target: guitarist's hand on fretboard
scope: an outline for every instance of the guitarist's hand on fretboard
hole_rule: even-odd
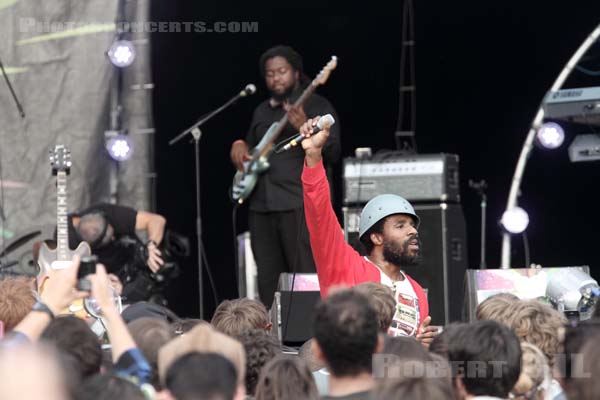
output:
[[[304,111],[302,106],[295,107],[287,101],[283,103],[283,108],[287,111],[288,119],[289,123],[298,131],[302,125],[307,121],[307,117]]]

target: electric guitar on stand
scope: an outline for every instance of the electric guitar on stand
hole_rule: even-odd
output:
[[[233,179],[230,195],[232,202],[241,205],[251,195],[260,175],[270,168],[269,159],[275,151],[273,144],[277,139],[289,121],[287,112],[278,122],[274,122],[269,128],[256,147],[253,148],[250,153],[252,158],[244,163],[244,171],[237,171]],[[337,67],[337,57],[333,56],[327,64],[296,101],[292,107],[300,107],[314,92],[318,86],[325,84],[331,73]]]
[[[56,249],[51,249],[46,242],[41,244],[38,260],[38,264],[40,269],[37,276],[38,286],[38,291],[42,292],[44,283],[46,279],[52,279],[53,271],[68,268],[71,264],[72,257],[76,254],[82,257],[91,255],[91,250],[89,245],[85,242],[81,242],[74,251],[69,248],[68,224],[67,185],[67,176],[69,175],[71,166],[70,151],[63,145],[57,145],[51,153],[50,158],[52,169],[52,173],[56,176],[57,198],[57,232]],[[80,299],[77,304],[73,304],[70,308],[68,313],[75,314],[83,310],[83,305]]]

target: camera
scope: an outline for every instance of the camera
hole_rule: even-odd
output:
[[[78,272],[78,276],[77,289],[81,291],[91,291],[91,283],[86,277],[96,272],[97,256],[93,255],[85,256],[81,258]]]

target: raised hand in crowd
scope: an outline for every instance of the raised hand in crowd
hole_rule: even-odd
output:
[[[90,295],[86,292],[76,290],[77,277],[77,273],[79,269],[80,260],[79,256],[75,255],[72,260],[72,264],[68,268],[53,270],[51,275],[45,279],[42,286],[43,290],[40,297],[33,310],[15,327],[14,331],[24,334],[29,340],[36,341],[51,320],[74,301]]]

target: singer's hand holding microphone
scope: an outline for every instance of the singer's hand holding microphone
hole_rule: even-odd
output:
[[[310,119],[305,123],[300,126],[298,134],[290,138],[286,139],[287,142],[288,143],[281,147],[278,143],[278,150],[276,150],[276,154],[281,153],[290,149],[295,146],[306,138],[319,132],[320,132],[326,125],[329,133],[329,128],[335,123],[335,120],[331,114],[327,114],[323,117],[317,116],[312,119]],[[309,123],[310,120],[312,125],[308,125],[309,129],[309,136],[306,136],[306,133],[301,130],[301,128]]]
[[[312,150],[320,150],[324,145],[330,133],[330,128],[335,122],[330,113],[322,117],[318,116],[308,119],[306,123],[301,126],[300,133],[302,137],[296,141],[301,141],[303,147],[305,151]]]
[[[321,151],[330,133],[330,127],[336,122],[330,113],[322,117],[318,116],[308,119],[306,123],[301,126],[300,133],[302,136],[301,143],[306,155],[306,162],[309,167],[313,166],[321,160]]]

